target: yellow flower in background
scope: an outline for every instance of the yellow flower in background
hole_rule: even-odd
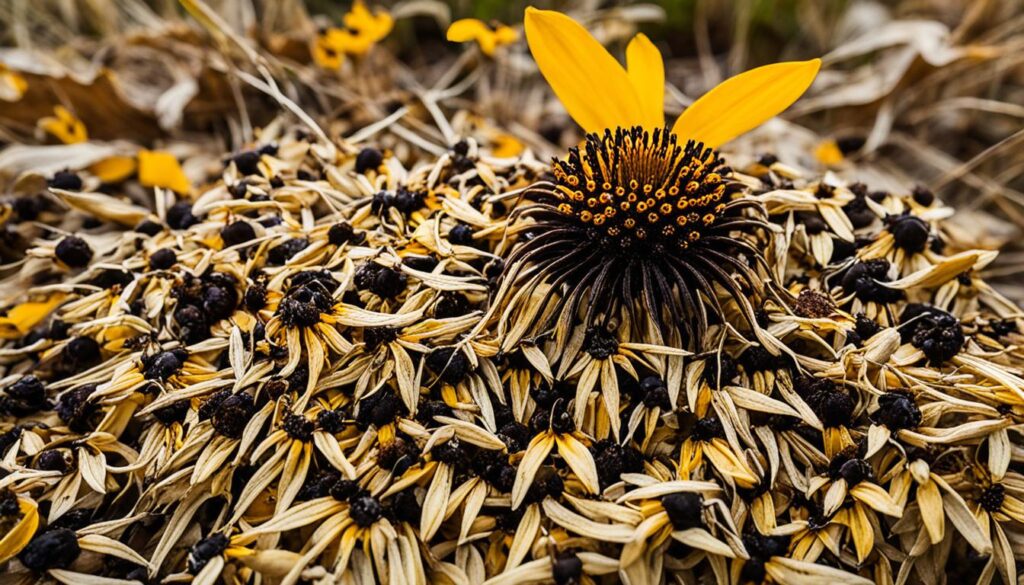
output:
[[[492,56],[499,47],[511,44],[518,40],[519,35],[516,30],[500,23],[495,22],[489,25],[478,19],[468,18],[458,20],[451,24],[447,31],[447,40],[452,42],[463,43],[475,41],[483,53],[488,56]]]
[[[61,105],[54,106],[54,116],[46,117],[39,120],[39,127],[66,144],[72,144],[84,142],[88,139],[88,135],[85,125],[69,111]]]
[[[312,52],[313,59],[319,66],[330,69],[338,69],[343,62],[345,55],[365,55],[377,43],[384,39],[393,30],[394,20],[390,13],[384,9],[378,8],[373,11],[369,10],[362,0],[356,0],[349,11],[343,18],[344,28],[332,27],[323,31],[313,43]]]
[[[527,42],[541,72],[573,119],[588,133],[602,132],[606,129],[641,127],[651,129],[664,127],[664,66],[660,52],[644,34],[637,34],[627,46],[627,67],[623,68],[613,56],[577,22],[559,12],[538,10],[531,7],[526,10],[525,27]],[[671,131],[681,139],[697,141],[714,148],[752,129],[785,110],[809,88],[820,67],[820,59],[806,61],[776,63],[747,71],[724,81],[688,107],[673,124]]]
[[[138,177],[141,184],[146,187],[160,187],[169,189],[182,194],[188,193],[191,189],[191,183],[185,174],[176,158],[169,152],[142,150],[138,154]]]
[[[384,39],[392,30],[395,21],[389,12],[379,7],[372,12],[367,8],[362,0],[356,0],[348,13],[344,16],[343,21],[346,27],[352,36],[352,43],[348,48],[348,52],[352,54],[364,54],[376,43]]]

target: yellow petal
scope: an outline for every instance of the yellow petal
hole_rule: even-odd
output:
[[[627,67],[627,72],[642,107],[645,127],[652,128],[659,128],[664,126],[664,117],[663,113],[664,103],[665,80],[664,67],[661,53],[645,34],[638,34],[630,42],[626,49]]]
[[[0,318],[0,339],[18,339],[27,333],[36,325],[49,315],[66,297],[66,293],[54,293],[45,300],[26,302],[15,306],[8,310],[6,315]]]
[[[692,139],[704,142],[707,146],[716,147],[756,127],[785,110],[807,90],[813,81],[820,67],[820,59],[814,59],[809,61],[776,63],[747,71],[726,80],[711,90],[695,102],[682,113],[673,126],[673,133],[686,140]]]
[[[539,69],[571,117],[587,132],[599,132],[610,128],[635,126],[644,122],[639,99],[625,70],[580,24],[559,12],[539,10],[529,7],[524,20],[527,42]]]
[[[136,169],[136,163],[134,158],[126,156],[112,156],[95,163],[89,167],[89,172],[98,178],[104,183],[116,183],[122,181],[131,175]]]
[[[191,184],[174,155],[167,152],[157,151],[141,150],[138,155],[139,165],[139,182],[146,187],[158,187],[167,188],[182,194],[188,193],[191,188]]]
[[[18,497],[17,501],[21,516],[17,523],[0,539],[0,565],[17,555],[31,540],[35,533],[39,523],[39,518],[36,504],[32,500]]]

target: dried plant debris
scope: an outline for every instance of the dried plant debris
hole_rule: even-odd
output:
[[[1024,544],[1024,311],[989,284],[985,270],[999,261],[938,194],[909,182],[852,179],[864,141],[837,139],[832,162],[782,121],[759,133],[782,132],[786,147],[765,153],[756,137],[721,145],[773,116],[803,93],[819,69],[817,60],[772,65],[745,80],[773,71],[790,86],[738,117],[715,109],[745,87],[731,79],[662,131],[665,79],[598,59],[624,83],[651,85],[634,113],[589,106],[612,95],[557,92],[583,131],[564,151],[552,147],[572,130],[517,68],[519,27],[461,19],[448,33],[468,55],[419,77],[441,81],[426,91],[383,45],[396,22],[431,4],[411,1],[390,12],[358,2],[335,22],[296,13],[293,34],[260,37],[258,52],[201,0],[181,2],[218,47],[192,47],[198,28],[133,39],[109,59],[114,73],[167,52],[153,90],[172,95],[155,111],[136,78],[115,87],[111,71],[43,86],[45,75],[0,67],[1,108],[47,145],[18,140],[0,153],[0,566],[0,583],[456,584],[1016,583]],[[932,52],[898,26],[886,42],[936,62],[959,62],[967,49],[946,41]],[[530,10],[534,26],[551,26],[605,51],[568,17]],[[197,115],[217,117],[240,103],[253,115],[229,122],[232,148]],[[538,59],[553,86],[577,80],[571,61]],[[641,34],[627,50],[654,71],[663,65],[657,48]],[[535,36],[528,21],[523,35],[538,55],[581,47]],[[807,112],[858,100],[836,89],[801,105]],[[831,57],[842,62],[885,47],[851,45]],[[311,88],[331,117],[301,103]]]
[[[586,240],[531,200],[556,198],[545,164],[483,157],[472,138],[431,163],[408,170],[387,153],[320,144],[301,131],[267,129],[250,150],[229,154],[220,177],[188,198],[157,187],[160,204],[126,224],[111,214],[124,200],[87,189],[89,170],[23,199],[39,201],[40,213],[29,221],[21,198],[7,204],[7,225],[24,259],[4,281],[2,412],[2,555],[10,575],[73,582],[87,574],[111,579],[294,583],[301,581],[522,582],[651,582],[664,579],[756,582],[926,582],[948,571],[1016,579],[1015,547],[1024,527],[1024,481],[1016,448],[1024,391],[1021,313],[976,275],[993,253],[962,248],[943,226],[948,211],[939,201],[764,165],[718,169],[724,206],[753,208],[755,215],[722,213],[720,277],[692,290],[640,273],[595,303],[574,301],[580,289],[543,265],[598,267]],[[647,320],[651,306],[663,307],[662,322],[678,323],[703,306],[706,330],[692,339]],[[68,217],[47,211],[60,192],[97,201]],[[556,166],[554,182],[572,184],[565,166]]]

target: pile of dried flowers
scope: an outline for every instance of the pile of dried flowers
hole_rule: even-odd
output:
[[[471,136],[409,170],[387,150],[331,142],[302,128],[269,125],[249,148],[226,155],[216,177],[194,190],[172,154],[147,150],[20,181],[3,209],[6,307],[0,321],[0,561],[6,581],[257,583],[699,583],[932,583],[963,578],[1017,582],[1016,557],[1024,552],[1024,491],[1019,434],[1024,405],[1022,312],[975,275],[995,253],[964,248],[943,225],[952,212],[925,189],[889,193],[801,171],[768,154],[746,169],[729,169],[714,148],[786,108],[811,84],[818,62],[771,65],[731,79],[687,110],[670,132],[663,128],[661,56],[644,36],[630,44],[627,72],[575,23],[559,14],[529,11],[525,33],[542,71],[588,137],[553,166],[525,156],[497,159]],[[514,37],[462,24],[456,39],[481,39],[485,54]],[[55,112],[53,133],[85,134],[68,112]],[[118,192],[153,188],[156,205],[143,208]],[[347,42],[342,32],[324,34],[324,47]],[[761,95],[754,112],[741,110],[754,89]]]

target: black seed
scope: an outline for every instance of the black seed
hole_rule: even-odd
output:
[[[468,359],[463,352],[457,350],[453,347],[445,347],[436,349],[427,356],[426,361],[428,368],[436,374],[445,382],[451,384],[457,384],[462,381],[469,372],[470,368],[470,364]]]
[[[387,511],[388,514],[395,520],[413,525],[418,527],[422,512],[422,507],[411,489],[407,489],[394,495],[391,499]]]
[[[3,409],[16,416],[26,416],[38,411],[48,408],[50,404],[47,399],[45,385],[35,375],[29,375],[21,378],[13,384],[5,389],[6,396],[1,404]]]
[[[762,346],[752,346],[745,350],[739,357],[739,363],[748,375],[753,373],[773,370],[778,369],[784,366],[786,360],[782,355],[774,356]]]
[[[80,191],[83,187],[83,181],[76,173],[68,171],[58,171],[48,182],[48,186],[52,188],[73,191]]]
[[[317,419],[317,424],[319,428],[330,434],[336,434],[342,432],[345,427],[344,422],[345,418],[344,413],[340,410],[326,410],[319,413]]]
[[[153,237],[163,231],[164,227],[160,224],[149,220],[144,220],[135,227],[134,231]]]
[[[88,401],[88,397],[96,390],[96,384],[86,384],[65,392],[60,398],[55,409],[60,419],[67,424],[70,429],[76,432],[84,432],[88,430],[88,419],[97,409],[96,405]]]
[[[653,408],[658,407],[665,411],[671,410],[671,404],[668,390],[666,384],[660,377],[654,376],[650,376],[643,379],[640,383],[640,389],[642,393],[642,401],[647,408]]]
[[[176,230],[181,230],[186,229],[194,225],[199,221],[192,213],[192,205],[186,201],[181,201],[176,203],[167,211],[166,220],[169,227]]]
[[[431,450],[431,454],[436,461],[446,464],[457,470],[462,470],[469,466],[469,454],[467,450],[463,448],[459,439],[456,437],[448,441],[434,446]]]
[[[406,215],[415,211],[423,206],[424,197],[423,193],[409,191],[406,187],[400,186],[398,190],[395,194],[391,204],[399,211]]]
[[[397,416],[406,414],[407,410],[401,400],[391,388],[385,387],[372,394],[365,396],[359,401],[356,417],[357,426],[364,429],[372,425],[380,427],[393,422]]]
[[[583,574],[583,564],[581,559],[572,551],[560,553],[552,565],[552,578],[557,585],[573,585],[578,583]]]
[[[253,399],[247,394],[241,393],[227,396],[220,400],[212,416],[212,425],[215,431],[221,435],[231,438],[241,438],[244,429],[253,415],[255,410]]]
[[[237,199],[244,199],[248,192],[248,181],[243,180],[236,183],[230,187],[230,192],[233,197]]]
[[[69,267],[76,268],[81,268],[87,266],[93,257],[93,252],[90,246],[82,239],[76,236],[67,236],[58,243],[55,249],[55,254],[58,259]]]
[[[911,395],[903,392],[889,392],[879,397],[879,409],[871,416],[874,422],[884,425],[891,430],[913,429],[920,425],[922,418],[922,414]]]
[[[856,458],[851,458],[839,466],[836,475],[846,481],[848,488],[851,488],[864,481],[873,479],[874,475],[873,470],[868,462],[862,459]]]
[[[908,305],[901,316],[901,323],[909,323],[910,327],[901,326],[901,335],[910,334],[910,342],[915,347],[923,351],[931,365],[940,365],[951,359],[959,353],[966,341],[960,322],[953,315],[932,307],[917,305]],[[916,321],[910,322],[913,317],[917,317]]]
[[[366,238],[363,235],[357,236],[353,227],[347,222],[340,222],[331,226],[328,231],[328,240],[331,245],[340,245],[351,242],[359,243]]]
[[[305,442],[311,441],[315,427],[315,423],[302,415],[298,415],[291,413],[287,413],[283,418],[281,428],[293,439]]]
[[[155,379],[166,380],[180,370],[183,364],[179,357],[173,352],[169,351],[165,351],[152,356],[148,359],[143,372],[146,379]]]
[[[87,337],[75,337],[69,341],[62,352],[63,364],[66,368],[73,373],[78,373],[95,365],[100,362],[101,356],[99,344],[91,338]]]
[[[294,256],[306,248],[309,244],[308,240],[303,238],[295,238],[286,241],[269,250],[267,257],[269,264],[278,266],[283,265]]]
[[[514,453],[523,450],[527,447],[531,437],[530,431],[527,426],[515,421],[511,421],[501,426],[497,434],[506,445],[510,453]]]
[[[401,271],[386,267],[382,267],[377,271],[369,290],[381,298],[388,299],[396,297],[405,290],[407,278]]]
[[[187,567],[190,574],[198,574],[211,559],[221,554],[226,550],[229,543],[229,538],[223,534],[217,533],[201,540],[192,546],[188,558]]]
[[[244,298],[244,302],[246,307],[249,311],[254,313],[264,308],[267,302],[267,289],[263,284],[258,282],[250,286],[246,291]]]
[[[75,533],[71,530],[64,528],[48,529],[36,535],[21,552],[18,556],[24,566],[32,570],[41,572],[51,569],[66,569],[77,559],[81,551]]]
[[[416,413],[416,420],[426,426],[434,424],[434,417],[441,416],[451,417],[453,413],[450,407],[441,400],[425,399],[420,400]]]
[[[181,330],[182,335],[188,343],[195,343],[204,340],[208,335],[208,325],[204,313],[197,307],[190,304],[186,304],[176,309],[174,315],[175,320],[178,324]]]
[[[33,221],[37,219],[40,213],[47,208],[47,202],[43,197],[33,196],[21,197],[14,200],[12,204],[13,209],[20,221]]]
[[[308,475],[302,487],[295,498],[300,501],[305,501],[329,496],[332,488],[340,478],[340,474],[336,471],[332,469],[327,469]]]
[[[725,434],[724,429],[719,419],[713,415],[699,420],[695,423],[692,431],[691,438],[696,441],[709,441],[715,438],[723,438]]]
[[[250,241],[256,237],[255,231],[251,224],[245,221],[236,221],[224,227],[220,233],[222,239],[225,247],[230,247]]]
[[[533,483],[529,488],[525,499],[528,503],[541,502],[546,497],[550,496],[556,498],[560,497],[564,489],[564,483],[562,479],[554,468],[549,466],[541,466],[535,474]]]
[[[407,266],[415,270],[426,272],[432,272],[439,263],[437,259],[431,256],[424,256],[415,255],[411,256],[406,256],[402,261],[403,265]]]
[[[344,478],[340,478],[329,490],[329,495],[339,501],[347,501],[355,497],[362,495],[363,491],[355,481]]]
[[[841,283],[844,290],[848,293],[855,293],[859,299],[866,302],[887,303],[895,302],[903,298],[903,291],[890,288],[883,284],[891,280],[888,274],[889,262],[883,259],[874,259],[863,262],[859,262],[850,267],[843,276]]]
[[[855,405],[853,398],[846,392],[838,389],[822,388],[808,399],[808,403],[815,412],[825,427],[831,428],[850,425]]]
[[[378,150],[374,148],[363,148],[357,155],[355,167],[356,172],[363,174],[370,170],[376,170],[383,162],[383,154]]]
[[[175,251],[169,248],[163,248],[151,253],[149,260],[149,267],[153,270],[166,270],[171,268],[177,261],[177,257]]]
[[[234,156],[232,160],[240,173],[244,175],[253,175],[259,173],[260,153],[255,151],[244,151]]]
[[[349,513],[354,522],[361,527],[368,527],[380,519],[383,509],[378,500],[371,496],[365,495],[353,499],[350,503]]]
[[[198,420],[203,421],[211,419],[216,411],[226,398],[232,395],[230,390],[222,390],[211,395],[202,402],[198,410]]]
[[[603,489],[621,480],[621,475],[625,473],[639,473],[643,471],[643,456],[638,450],[630,446],[622,446],[611,440],[606,439],[594,444],[594,458],[599,478],[600,486]]]
[[[190,407],[189,401],[185,400],[181,400],[166,407],[157,410],[153,412],[154,417],[163,424],[168,425],[172,424],[176,422],[180,423],[184,421]]]
[[[935,202],[935,195],[931,190],[926,187],[921,185],[916,185],[912,191],[912,195],[915,202],[924,207],[929,207]]]
[[[35,468],[40,470],[49,471],[57,471],[61,473],[65,473],[69,470],[69,465],[63,453],[58,450],[47,450],[40,454],[36,461]]]
[[[886,217],[889,231],[893,234],[895,245],[913,254],[923,251],[927,244],[930,233],[930,227],[925,221],[916,216],[908,214]]]
[[[994,484],[984,490],[978,500],[979,505],[988,512],[995,513],[1000,511],[1005,498],[1005,489],[1003,485],[999,484]]]
[[[462,316],[468,313],[471,308],[468,300],[463,294],[456,292],[446,292],[440,294],[434,308],[434,314],[435,318],[442,319]]]
[[[680,492],[667,495],[662,500],[662,504],[675,530],[685,530],[693,528],[700,528],[704,527],[703,512],[703,499],[698,493]]]
[[[828,229],[827,224],[817,212],[797,212],[795,219],[797,223],[803,225],[807,234],[812,235],[820,234]]]
[[[362,333],[364,342],[368,349],[375,349],[386,343],[388,343],[397,339],[399,329],[387,327],[372,327],[364,329]]]
[[[472,246],[474,242],[473,237],[473,230],[468,224],[458,224],[449,231],[448,238],[451,243],[458,245]]]
[[[206,314],[211,321],[217,321],[229,317],[234,311],[236,300],[236,295],[234,292],[218,286],[212,286],[205,289],[203,295],[203,308]]]

